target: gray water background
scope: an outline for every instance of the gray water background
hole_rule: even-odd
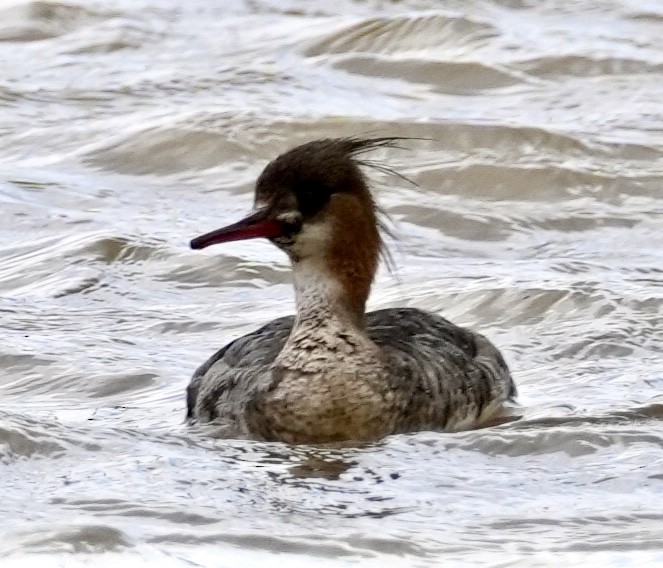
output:
[[[5,566],[290,566],[663,566],[663,198],[663,3],[656,1],[339,1],[334,2],[173,0],[61,2],[0,2],[0,565]],[[192,371],[224,343],[294,309],[287,258],[265,242],[241,242],[199,253],[188,249],[188,239],[237,219],[250,208],[253,182],[267,161],[291,146],[321,137],[363,134],[411,136],[426,139],[375,156],[414,182],[371,171],[376,197],[392,218],[394,271],[381,270],[370,301],[370,309],[407,305],[431,310],[488,335],[504,351],[520,389],[523,420],[491,429],[452,434],[424,432],[348,448],[301,447],[214,438],[209,431],[184,426],[184,391]]]

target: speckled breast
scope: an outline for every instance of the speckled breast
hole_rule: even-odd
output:
[[[255,395],[247,410],[247,426],[252,433],[268,440],[278,440],[290,443],[318,443],[351,440],[367,440],[380,438],[395,431],[397,422],[393,397],[392,393],[384,389],[384,382],[362,374],[357,371],[337,370],[332,369],[322,373],[307,373],[276,367],[272,370],[273,380],[269,388]]]

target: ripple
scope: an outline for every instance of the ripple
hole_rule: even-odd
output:
[[[28,548],[32,553],[56,553],[60,552],[94,554],[114,552],[133,547],[132,541],[127,534],[112,527],[98,524],[74,525],[62,525],[57,523],[41,530],[34,529],[29,532],[15,532],[7,542],[1,547],[0,552],[11,555]]]
[[[151,373],[123,373],[116,377],[109,377],[108,380],[89,389],[89,396],[95,398],[103,398],[138,391],[146,391],[151,389],[157,382],[156,380],[157,376]]]
[[[552,165],[548,166],[525,165],[517,167],[504,165],[482,164],[470,164],[453,167],[443,167],[419,173],[415,179],[420,185],[433,188],[440,193],[454,193],[469,197],[478,196],[495,200],[508,200],[560,201],[566,198],[574,189],[600,186],[611,178],[594,172],[583,172]]]
[[[663,65],[656,65],[644,60],[626,59],[613,57],[597,58],[592,58],[585,55],[569,55],[565,56],[555,55],[556,56],[543,57],[521,62],[519,66],[529,74],[543,77],[567,75],[571,76],[586,77],[627,74],[660,73],[663,69]]]
[[[3,449],[2,454],[12,459],[43,457],[57,457],[74,448],[83,448],[88,451],[94,451],[99,449],[98,445],[80,434],[66,429],[59,423],[26,418],[17,414],[9,413],[0,410],[0,417],[3,423],[0,427],[0,445]]]
[[[145,23],[139,20],[126,17],[114,17],[95,26],[80,29],[77,33],[68,35],[58,47],[61,53],[74,55],[85,54],[101,54],[112,53],[122,50],[137,49],[149,42],[157,42],[163,38],[158,34],[149,29]],[[77,93],[69,96],[70,100],[96,99],[100,94],[92,92],[87,96],[83,93]]]
[[[561,452],[572,458],[599,453],[613,447],[640,447],[644,444],[654,447],[663,444],[663,437],[636,431],[628,431],[628,427],[610,433],[605,427],[605,418],[578,418],[573,421],[563,421],[566,425],[542,427],[547,421],[541,420],[534,423],[509,423],[506,427],[515,430],[504,436],[492,434],[472,437],[465,442],[460,442],[458,447],[493,454],[500,454],[512,456],[527,455],[540,455]],[[587,427],[593,420],[598,427]],[[535,423],[537,430],[530,430]],[[527,428],[525,432],[518,432],[522,428]]]
[[[108,237],[100,233],[80,232],[62,237],[33,238],[27,243],[13,244],[0,248],[4,252],[4,256],[0,261],[0,288],[11,289],[15,297],[36,294],[46,294],[55,297],[63,297],[93,291],[103,285],[103,268],[96,263],[108,264],[117,262],[124,263],[140,262],[154,256],[158,249],[148,245],[138,245],[123,237]]]
[[[405,15],[386,18],[368,19],[345,26],[323,39],[312,43],[304,53],[309,57],[350,52],[357,53],[392,53],[432,50],[442,50],[446,47],[456,52],[471,45],[484,42],[498,34],[496,29],[486,22],[471,19],[467,17],[446,15],[441,13],[431,13],[422,15]]]
[[[438,92],[449,94],[470,94],[480,91],[501,88],[521,83],[523,79],[514,73],[485,64],[472,62],[462,63],[451,61],[447,62],[400,58],[396,60],[382,57],[361,57],[356,56],[337,59],[333,66],[342,70],[367,76],[396,78],[412,82],[434,85]]]
[[[501,219],[495,215],[488,215],[482,216],[478,211],[473,214],[446,209],[440,209],[439,207],[418,205],[397,205],[389,208],[390,215],[398,217],[402,221],[416,222],[419,226],[435,228],[446,235],[462,239],[486,241],[496,241],[503,240],[513,231],[513,221],[508,219]]]
[[[87,152],[83,159],[89,165],[124,174],[144,175],[157,173],[166,175],[184,170],[202,170],[218,166],[221,156],[236,155],[240,152],[241,147],[225,138],[222,133],[182,126],[181,128],[159,127],[150,127],[144,128],[111,144],[104,144]]]
[[[104,18],[101,14],[81,6],[62,3],[33,0],[16,5],[0,11],[0,41],[31,42],[61,36],[84,26],[88,26],[100,21]]]

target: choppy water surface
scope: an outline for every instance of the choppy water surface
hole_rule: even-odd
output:
[[[279,566],[607,566],[663,565],[663,252],[663,6],[657,1],[306,2],[173,0],[58,2],[18,0],[0,3],[0,310],[2,337],[0,344],[0,552],[2,566],[24,565],[35,555],[42,565]],[[431,310],[486,333],[504,350],[520,388],[524,419],[507,425],[460,434],[419,433],[350,448],[300,447],[221,439],[183,425],[184,389],[194,368],[222,344],[270,319],[293,311],[287,259],[265,242],[236,243],[201,253],[187,249],[189,238],[236,219],[250,207],[252,182],[268,160],[289,147],[318,137],[367,133],[426,138],[377,156],[417,184],[372,171],[379,200],[394,220],[396,273],[380,273],[370,307],[409,305]]]

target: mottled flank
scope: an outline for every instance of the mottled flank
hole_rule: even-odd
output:
[[[462,429],[488,419],[499,409],[501,403],[516,396],[516,389],[503,358],[494,346],[484,337],[454,325],[442,317],[411,308],[396,308],[367,313],[367,334],[383,354],[379,376],[361,377],[359,372],[344,386],[349,389],[337,393],[340,407],[327,412],[331,427],[326,438],[316,433],[316,427],[307,417],[317,414],[311,403],[317,393],[326,396],[344,381],[335,377],[333,372],[325,376],[306,377],[298,402],[301,407],[290,409],[294,414],[285,417],[287,422],[296,418],[302,423],[278,428],[268,416],[254,416],[255,409],[265,409],[271,393],[278,389],[281,378],[273,366],[293,328],[294,316],[280,318],[222,348],[197,370],[187,390],[188,418],[206,421],[216,420],[225,427],[227,436],[244,436],[295,442],[318,442],[339,439],[367,439],[393,433],[430,429],[447,431]],[[350,410],[359,408],[369,415],[365,431],[353,431],[345,426],[353,421]],[[354,351],[350,337],[337,336],[340,345],[332,351]]]
[[[295,443],[313,443],[377,439],[393,433],[430,429],[453,430],[475,427],[496,416],[505,401],[515,396],[515,388],[502,356],[484,337],[458,327],[438,316],[413,309],[391,309],[365,314],[365,308],[382,246],[376,207],[356,157],[367,150],[394,144],[391,138],[364,140],[354,138],[316,141],[288,151],[267,166],[257,181],[255,213],[239,222],[194,239],[191,246],[200,248],[237,239],[267,237],[287,254],[292,262],[297,311],[296,317],[282,318],[228,345],[197,370],[188,389],[188,420],[217,421],[226,436],[242,436]]]

